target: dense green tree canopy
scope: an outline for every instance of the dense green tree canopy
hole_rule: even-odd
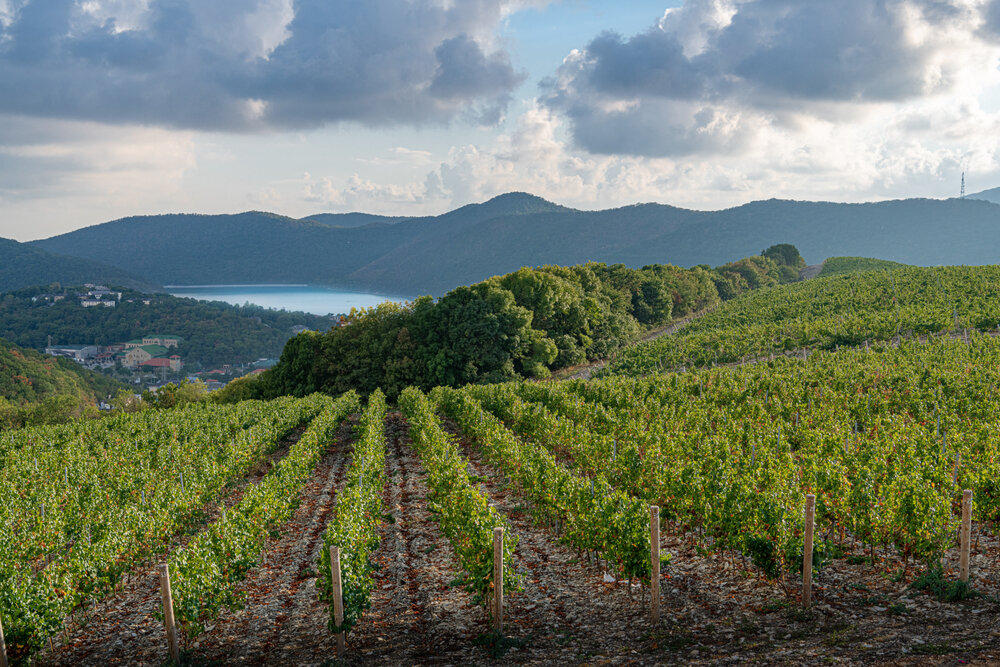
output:
[[[702,266],[686,269],[670,265],[649,265],[640,269],[595,263],[567,267],[551,266],[527,268],[452,290],[437,301],[425,296],[407,304],[386,304],[351,314],[349,324],[323,334],[305,333],[288,342],[278,365],[256,381],[240,383],[238,396],[305,395],[317,390],[337,394],[353,389],[367,394],[379,386],[391,397],[411,385],[426,388],[508,380],[520,377],[547,377],[551,371],[607,356],[636,339],[643,330],[701,310],[751,289],[777,284],[782,278],[777,262],[759,255],[714,269]]]
[[[88,344],[107,345],[153,334],[174,334],[184,339],[178,351],[189,369],[196,370],[226,363],[244,363],[278,356],[292,334],[292,326],[300,325],[321,330],[329,328],[331,321],[327,318],[304,313],[271,310],[255,306],[234,306],[220,302],[205,302],[163,294],[148,295],[124,289],[122,300],[113,308],[100,307],[82,308],[75,295],[80,290],[55,286],[24,289],[0,295],[0,336],[22,346],[44,351],[50,337],[55,344]],[[31,298],[54,291],[67,296],[64,300],[54,303]],[[143,299],[152,299],[147,306]]]
[[[27,424],[53,423],[96,410],[95,404],[117,390],[121,385],[108,377],[84,369],[74,362],[42,354],[32,350],[21,348],[0,338],[0,428],[18,427]]]
[[[806,263],[797,249],[794,245],[786,243],[773,245],[761,252],[761,256],[765,257],[774,261],[780,266],[786,266],[798,269],[805,267]]]

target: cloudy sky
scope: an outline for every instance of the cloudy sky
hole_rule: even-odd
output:
[[[67,0],[0,0],[0,236],[26,241],[132,214],[175,212],[224,213],[258,208],[298,217],[320,212],[364,211],[393,214],[431,214],[521,189],[578,208],[604,208],[647,200],[712,210],[770,197],[843,201],[956,196],[964,168],[970,192],[1000,185],[1000,0]]]

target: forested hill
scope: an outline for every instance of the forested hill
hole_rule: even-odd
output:
[[[70,360],[48,356],[32,350],[22,348],[0,338],[0,428],[14,427],[41,421],[60,421],[71,415],[79,415],[87,408],[118,390],[122,385],[106,376],[84,369]]]
[[[402,219],[372,217],[367,225],[348,227],[370,218],[321,216],[300,220],[259,212],[217,216],[174,215],[127,218],[37,242],[38,248],[111,264],[162,284],[260,283],[264,282],[326,284],[401,295],[442,294],[452,288],[528,266],[548,264],[569,265],[593,261],[641,266],[654,263],[717,265],[756,253],[777,241],[794,243],[810,263],[834,256],[869,256],[916,265],[993,263],[1000,259],[1000,205],[972,198],[944,200],[913,199],[863,204],[851,204],[766,200],[722,211],[704,212],[647,203],[604,211],[577,211],[522,193],[513,193],[437,216]]]
[[[82,284],[86,283],[105,284],[111,283],[127,287],[146,290],[157,288],[154,283],[117,267],[78,257],[56,255],[30,244],[23,244],[12,240],[0,238],[0,292],[18,289],[34,285],[55,283],[68,284]]]
[[[638,338],[646,330],[711,307],[747,291],[796,280],[804,262],[794,246],[783,244],[770,247],[764,253],[712,269],[700,266],[689,269],[668,265],[650,265],[639,269],[595,263],[565,267],[528,268],[452,290],[436,301],[426,296],[404,305],[388,303],[354,315],[348,326],[332,329],[325,334],[305,333],[293,338],[285,347],[278,365],[255,380],[239,381],[226,391],[229,398],[274,397],[287,394],[304,395],[317,391],[337,394],[352,389],[366,394],[380,388],[393,398],[409,385],[429,389],[439,385],[460,386],[468,383],[501,381],[525,377],[548,377],[551,371],[609,356]]]
[[[392,224],[409,218],[403,217],[393,217],[362,213],[352,213],[336,214],[322,213],[299,219],[303,222],[318,222],[332,227],[351,228],[375,224],[379,224],[383,225]]]
[[[435,258],[407,281],[407,266],[384,281],[354,276],[355,272],[411,244],[440,244],[444,253],[459,254],[466,252],[449,241],[464,230],[502,215],[524,215],[563,208],[532,196],[512,194],[481,204],[467,206],[434,218],[415,218],[390,224],[379,223],[344,228],[337,217],[297,220],[269,213],[249,212],[233,215],[170,215],[134,217],[90,227],[35,243],[43,249],[110,263],[163,284],[221,284],[300,283],[348,286],[352,285],[408,296],[437,291],[442,285],[455,286],[456,271],[437,272],[445,255]],[[471,282],[493,274],[476,271],[476,279],[458,282]]]
[[[64,290],[69,296],[55,304],[33,298],[48,289],[35,287],[0,295],[0,336],[23,346],[44,350],[51,335],[53,343],[66,345],[81,344],[107,345],[139,338],[145,335],[169,333],[184,338],[178,351],[189,370],[198,370],[226,363],[243,363],[279,356],[287,340],[293,335],[292,327],[300,325],[323,331],[331,326],[331,319],[305,313],[270,310],[255,306],[234,306],[220,302],[205,302],[163,294],[147,296],[151,301],[147,306],[141,293],[126,291],[115,308],[81,307],[73,289]]]
[[[998,187],[967,195],[968,198],[988,201],[1000,204],[1000,187]]]

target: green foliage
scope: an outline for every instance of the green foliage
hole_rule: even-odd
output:
[[[319,574],[317,584],[320,600],[329,603],[329,628],[332,633],[349,632],[357,623],[370,605],[370,597],[375,585],[373,576],[374,566],[370,559],[371,554],[379,545],[379,531],[384,511],[381,495],[386,483],[385,466],[385,426],[386,406],[384,396],[379,389],[370,395],[359,426],[359,437],[355,445],[351,465],[347,472],[345,485],[338,495],[333,517],[327,527],[323,537],[324,545],[318,564]],[[339,546],[344,620],[341,626],[336,624],[332,594],[330,546]]]
[[[0,293],[35,285],[100,283],[105,284],[112,283],[138,289],[153,289],[156,283],[112,266],[113,262],[104,264],[63,254],[52,254],[34,245],[0,238]]]
[[[919,268],[915,267],[818,278],[776,288],[755,290],[730,301],[671,336],[633,346],[619,354],[609,368],[609,373],[635,375],[677,368],[735,362],[801,348],[829,349],[904,336],[917,336],[976,328],[990,331],[1000,326],[1000,266]],[[740,276],[750,276],[754,272],[744,269]],[[740,262],[754,265],[754,257]]]
[[[168,383],[155,392],[145,391],[142,396],[143,403],[155,408],[166,409],[178,407],[182,407],[187,404],[200,402],[208,399],[208,390],[204,383],[199,380],[192,381],[184,380],[178,384]]]
[[[0,513],[7,537],[0,541],[0,609],[8,650],[16,660],[25,657],[61,628],[67,614],[88,598],[98,599],[113,592],[122,575],[143,560],[161,551],[173,536],[196,525],[206,504],[219,499],[229,483],[246,475],[298,424],[315,416],[320,407],[316,400],[281,399],[271,403],[250,402],[236,406],[197,404],[170,411],[151,410],[56,426],[33,427],[4,435],[0,443]]]
[[[780,266],[788,267],[796,270],[805,267],[806,263],[796,247],[791,244],[783,243],[785,244],[775,244],[760,253],[761,256],[772,260]]]
[[[34,425],[62,423],[86,415],[96,415],[96,403],[119,388],[121,384],[101,374],[86,370],[70,360],[48,356],[32,350],[23,349],[0,338],[0,429]]]
[[[184,338],[179,347],[170,351],[181,356],[188,370],[210,368],[226,363],[248,363],[263,358],[277,358],[284,344],[292,337],[292,326],[301,325],[324,331],[332,324],[328,318],[302,313],[272,310],[250,305],[234,306],[220,302],[206,302],[163,294],[150,295],[125,289],[121,300],[115,308],[98,307],[82,308],[75,297],[77,289],[69,288],[58,292],[70,295],[55,304],[43,301],[32,302],[31,297],[50,292],[48,287],[32,287],[0,295],[0,336],[24,347],[44,350],[50,337],[58,343],[110,345],[154,334],[170,333]],[[143,304],[143,299],[153,299],[149,305]]]
[[[498,382],[524,377],[545,378],[554,370],[607,356],[633,341],[645,327],[658,325],[719,303],[717,284],[730,279],[703,268],[683,269],[668,265],[652,265],[637,269],[593,263],[569,267],[548,266],[528,268],[451,291],[437,301],[425,296],[405,305],[388,303],[352,314],[349,325],[321,334],[303,334],[288,342],[278,365],[263,376],[251,396],[305,395],[316,390],[335,394],[352,389],[365,393],[381,387],[389,397],[395,397],[406,387],[459,386],[470,383]],[[764,284],[776,284],[780,275],[774,262],[758,257],[731,265],[725,270],[740,281],[729,286],[732,294]],[[739,277],[742,270],[752,279]]]
[[[411,438],[427,476],[428,506],[452,546],[457,561],[466,573],[465,586],[480,603],[488,603],[493,585],[493,530],[498,527],[504,527],[504,591],[517,589],[513,555],[518,540],[503,515],[490,505],[488,499],[472,481],[467,470],[467,463],[453,439],[443,431],[427,397],[415,388],[408,388],[400,396],[400,407],[409,424]]]
[[[150,406],[142,400],[142,396],[136,394],[132,391],[127,389],[120,389],[110,401],[114,413],[132,413],[139,412]]]
[[[818,277],[825,277],[850,273],[857,273],[880,270],[892,270],[906,268],[906,265],[886,260],[858,257],[831,257],[824,261]]]
[[[557,462],[555,456],[544,448],[527,444],[519,439],[495,416],[486,412],[476,397],[481,397],[505,419],[511,419],[532,435],[551,434],[555,427],[541,410],[526,414],[517,412],[518,401],[510,402],[511,394],[491,386],[467,388],[463,390],[436,389],[434,395],[443,411],[457,422],[465,434],[475,439],[487,459],[514,481],[521,493],[528,497],[539,512],[563,526],[563,539],[575,547],[600,553],[626,577],[650,576],[649,514],[646,505],[614,487],[604,475],[591,468],[589,477],[578,475]]]
[[[967,581],[958,580],[950,581],[945,579],[943,568],[939,563],[929,567],[914,580],[910,587],[915,590],[925,591],[933,595],[943,602],[955,602],[978,596],[976,592],[969,585]]]
[[[357,395],[351,392],[332,402],[328,397],[313,397],[323,408],[285,456],[264,477],[259,483],[248,488],[238,503],[170,558],[175,614],[178,624],[189,637],[195,637],[203,631],[206,623],[213,618],[224,608],[235,608],[241,604],[241,593],[237,587],[249,570],[257,564],[264,544],[269,535],[290,517],[298,503],[299,494],[341,423],[360,408]]]
[[[1000,340],[973,332],[968,342],[948,338],[818,353],[810,357],[639,378],[611,377],[589,382],[531,383],[468,387],[459,391],[475,398],[523,440],[573,464],[573,471],[607,481],[608,485],[648,504],[660,505],[662,514],[689,530],[703,531],[717,546],[743,551],[767,576],[798,570],[802,560],[802,510],[806,493],[817,495],[817,531],[835,532],[838,526],[869,545],[894,546],[902,556],[933,564],[955,542],[956,508],[963,488],[974,490],[973,518],[982,522],[1000,519],[1000,460],[991,429],[1000,406]],[[814,545],[814,568],[838,552],[820,541]],[[470,418],[461,424],[473,436],[486,426]]]
[[[208,398],[213,402],[222,404],[229,403],[236,403],[244,401],[263,398],[264,394],[261,384],[257,376],[246,376],[248,377],[238,378],[229,382],[222,388],[211,393]]]

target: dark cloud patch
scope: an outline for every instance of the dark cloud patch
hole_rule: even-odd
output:
[[[438,67],[429,90],[436,98],[448,100],[466,98],[470,93],[479,96],[494,96],[510,90],[522,82],[526,75],[515,73],[508,59],[501,53],[485,54],[477,42],[463,34],[443,42],[435,51]]]
[[[701,154],[725,154],[738,153],[751,144],[754,137],[754,125],[739,115],[729,116],[725,110],[707,106],[688,106],[665,100],[652,100],[618,111],[608,111],[580,105],[571,113],[575,139],[593,153],[604,154],[656,155]]]
[[[1000,0],[994,0],[981,16],[958,0],[838,0],[834,2],[791,0],[688,0],[682,8],[667,13],[652,29],[627,39],[615,34],[602,34],[591,41],[582,53],[570,56],[553,78],[542,83],[543,102],[570,119],[576,144],[594,153],[625,153],[650,156],[671,156],[734,150],[747,145],[763,127],[799,122],[802,115],[833,119],[848,106],[904,101],[951,90],[963,63],[955,55],[954,34],[964,34],[974,41],[976,24],[982,19],[1000,29]]]
[[[32,2],[21,9],[15,22],[5,30],[5,35],[10,41],[6,49],[5,58],[15,65],[30,65],[42,63],[57,57],[60,46],[58,35],[66,33],[69,29],[69,14],[73,7],[73,0],[53,0],[49,2]]]
[[[586,50],[593,59],[592,69],[588,74],[589,83],[598,90],[609,94],[629,95],[640,89],[654,96],[675,99],[692,99],[704,96],[709,63],[700,58],[689,58],[684,55],[682,45],[673,34],[660,31],[651,31],[636,36],[626,41],[617,33],[604,33],[592,41]]]
[[[343,120],[372,125],[441,123],[474,111],[479,121],[495,119],[506,108],[512,90],[523,80],[503,50],[489,50],[478,38],[498,23],[509,0],[465,0],[447,6],[433,0],[399,2],[392,0],[295,0],[284,33],[270,48],[261,49],[262,37],[248,30],[253,13],[265,12],[265,20],[282,21],[282,0],[216,0],[209,11],[196,0],[152,0],[139,25],[122,30],[111,17],[96,22],[73,0],[33,0],[15,12],[12,23],[0,29],[0,112],[59,118],[142,123],[185,128],[242,131],[314,127]]]
[[[989,0],[983,11],[984,17],[984,22],[982,28],[984,33],[993,38],[1000,37],[1000,0]]]
[[[719,33],[714,50],[721,71],[737,76],[746,86],[759,89],[764,93],[803,99],[834,101],[893,101],[921,95],[925,88],[925,75],[929,60],[938,54],[911,42],[906,37],[907,19],[900,9],[903,5],[869,0],[840,0],[836,2],[792,2],[788,0],[766,0],[744,4],[727,28]],[[936,20],[947,20],[937,2],[928,7]]]

